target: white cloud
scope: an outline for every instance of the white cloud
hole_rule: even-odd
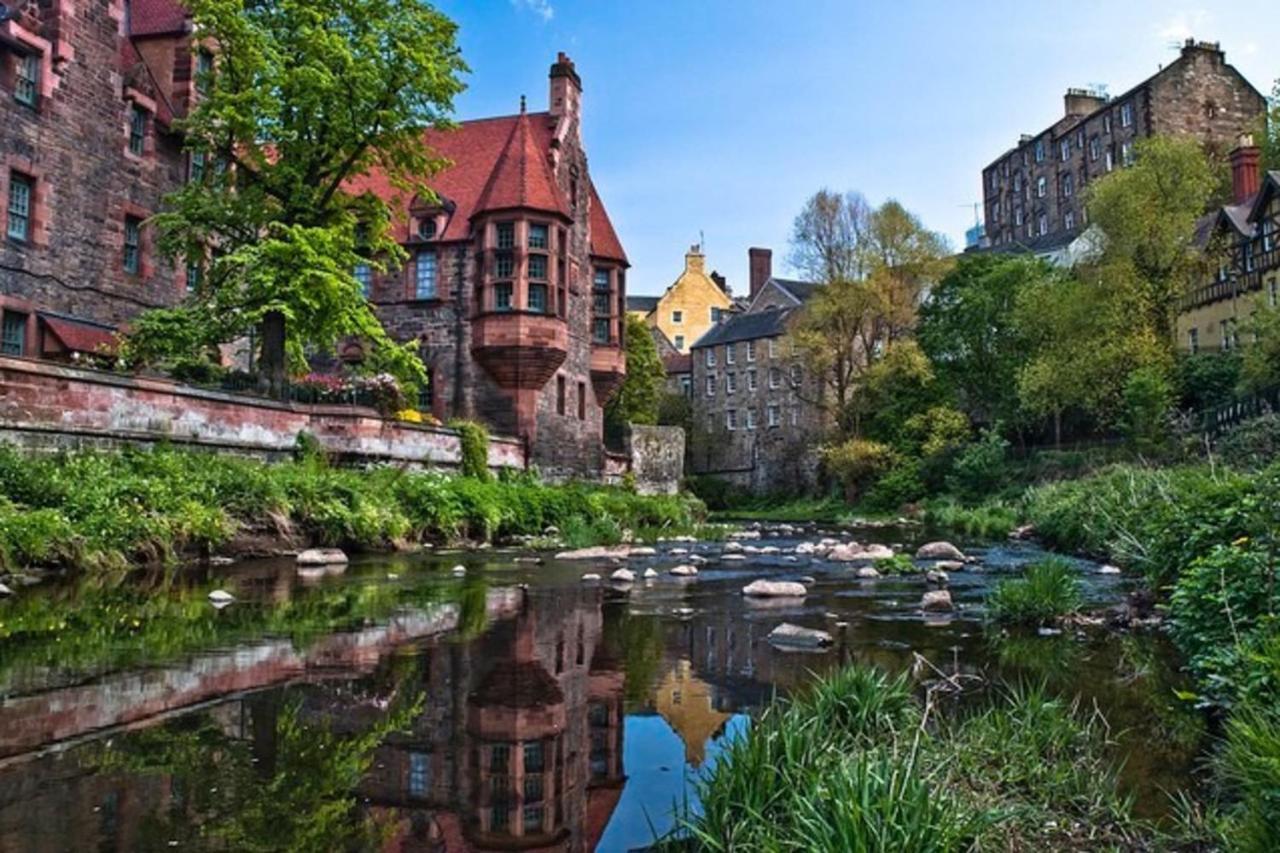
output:
[[[554,16],[554,9],[551,4],[550,0],[511,0],[511,5],[517,9],[521,9],[529,11],[541,18],[545,22],[549,22]]]
[[[1169,41],[1175,40],[1181,42],[1189,38],[1206,39],[1205,30],[1211,19],[1210,13],[1203,9],[1179,12],[1157,28],[1157,34],[1162,40]]]

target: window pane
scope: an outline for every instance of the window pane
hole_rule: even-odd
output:
[[[510,283],[500,284],[495,286],[495,309],[501,311],[507,311],[511,310],[512,295],[513,291]]]
[[[609,271],[606,269],[596,269],[594,272],[593,284],[595,289],[600,290],[609,290]]]
[[[528,258],[528,277],[533,280],[545,281],[547,278],[547,257],[544,255],[532,254]]]
[[[548,246],[548,226],[544,224],[530,224],[528,244],[529,248],[535,248],[546,249]]]
[[[146,122],[147,118],[145,111],[136,105],[131,107],[130,118],[130,126],[129,149],[131,153],[140,156],[144,153],[145,147]]]
[[[435,252],[418,252],[416,260],[416,270],[415,293],[417,299],[432,299],[436,297],[437,291],[437,260]]]
[[[514,257],[509,253],[499,253],[495,259],[495,276],[499,278],[509,278],[513,275],[514,269]]]
[[[124,253],[123,264],[126,271],[132,273],[140,272],[140,220],[134,217],[126,217],[124,236]]]
[[[0,337],[0,352],[6,355],[20,356],[24,354],[26,314],[10,311],[4,311],[2,333]]]
[[[354,267],[353,274],[360,286],[362,295],[366,298],[370,297],[372,284],[372,271],[370,265],[366,263],[359,263]]]
[[[594,321],[593,339],[599,343],[608,343],[610,339],[609,328],[609,320],[606,318],[599,318]]]
[[[539,313],[545,313],[547,309],[547,289],[546,285],[534,284],[530,284],[528,290],[528,310]]]
[[[29,238],[30,226],[30,213],[32,184],[30,179],[24,175],[14,172],[10,172],[8,208],[8,220],[7,231],[8,237],[18,240],[25,241]]]
[[[14,94],[17,101],[28,106],[36,106],[38,100],[41,56],[37,54],[33,54],[19,58],[17,62]]]
[[[498,248],[511,248],[515,246],[514,227],[514,223],[507,222],[505,223],[498,223],[496,227],[496,240]]]

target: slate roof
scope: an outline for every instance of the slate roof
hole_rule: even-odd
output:
[[[661,297],[655,296],[634,296],[628,295],[626,298],[626,307],[627,311],[643,311],[647,313],[656,309]]]
[[[774,277],[770,280],[793,296],[801,303],[807,302],[821,285],[811,282]]]
[[[795,309],[761,311],[735,315],[713,327],[691,346],[691,350],[709,347],[738,341],[781,336],[786,333],[786,321]]]

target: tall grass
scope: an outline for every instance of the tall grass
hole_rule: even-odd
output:
[[[1022,578],[1001,580],[988,595],[986,604],[989,618],[998,624],[1032,626],[1045,625],[1078,609],[1082,599],[1076,568],[1061,558],[1051,557],[1029,564]]]
[[[933,500],[926,505],[925,522],[928,526],[955,531],[971,537],[991,539],[1007,537],[1018,523],[1018,514],[1015,509],[1001,502],[990,502],[974,507],[967,507],[950,500]]]

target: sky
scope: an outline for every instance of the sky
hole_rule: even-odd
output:
[[[709,267],[725,274],[736,293],[746,293],[748,246],[772,248],[775,274],[785,273],[791,224],[807,198],[821,188],[861,191],[873,205],[894,197],[959,248],[981,196],[980,170],[1015,143],[1020,133],[1040,132],[1059,117],[1066,88],[1105,84],[1111,94],[1120,94],[1177,57],[1176,46],[1188,37],[1221,42],[1229,62],[1267,95],[1280,74],[1280,16],[1273,0],[1253,0],[1187,5],[1152,0],[1048,2],[901,0],[872,2],[717,0],[434,0],[458,25],[469,87],[456,101],[458,120],[517,112],[521,93],[533,111],[547,109],[548,67],[561,49],[571,56],[583,81],[583,131],[590,171],[631,261],[629,294],[659,294],[679,276],[688,246],[701,240]]]

